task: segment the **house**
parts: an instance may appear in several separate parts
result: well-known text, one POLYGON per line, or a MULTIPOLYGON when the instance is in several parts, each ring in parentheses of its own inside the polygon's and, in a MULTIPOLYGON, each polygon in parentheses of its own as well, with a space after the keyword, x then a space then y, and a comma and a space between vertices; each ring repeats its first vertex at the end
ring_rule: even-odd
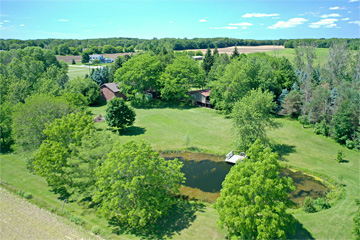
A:
POLYGON ((121 97, 126 100, 126 96, 122 93, 121 92, 119 88, 119 84, 113 83, 107 83, 100 86, 101 95, 103 99, 104 100, 109 101, 109 100, 114 98, 115 97, 121 97))
POLYGON ((89 63, 92 63, 95 59, 99 60, 100 63, 111 63, 115 61, 111 58, 105 58, 104 56, 100 55, 91 55, 89 56, 90 58, 89 63))
POLYGON ((200 60, 204 59, 203 58, 202 56, 192 56, 191 58, 197 61, 200 60))
POLYGON ((211 103, 210 105, 209 97, 211 89, 205 89, 203 90, 198 90, 189 92, 190 97, 191 97, 193 104, 194 104, 206 107, 212 107, 211 103))

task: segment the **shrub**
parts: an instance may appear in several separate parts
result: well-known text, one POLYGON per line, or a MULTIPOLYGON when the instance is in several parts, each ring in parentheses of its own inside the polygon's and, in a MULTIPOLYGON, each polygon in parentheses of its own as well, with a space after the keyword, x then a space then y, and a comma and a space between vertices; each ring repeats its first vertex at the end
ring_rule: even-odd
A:
POLYGON ((93 226, 91 230, 93 234, 94 233, 95 235, 99 235, 101 232, 101 228, 98 226, 93 226))
POLYGON ((342 150, 338 150, 337 156, 336 160, 340 163, 345 160, 344 159, 345 156, 342 150))
POLYGON ((316 211, 320 211, 324 209, 328 209, 332 207, 331 206, 329 202, 324 198, 317 198, 314 202, 314 203, 316 210, 316 211))
POLYGON ((315 205, 314 207, 314 202, 312 198, 308 196, 308 197, 305 198, 303 205, 303 210, 308 213, 312 213, 316 212, 315 205))
POLYGON ((74 59, 72 59, 72 64, 75 65, 76 63, 74 59))
POLYGON ((355 143, 354 142, 350 140, 346 140, 346 146, 348 149, 352 149, 355 148, 355 143))
POLYGON ((32 194, 30 193, 24 193, 24 196, 22 196, 26 199, 30 199, 33 198, 32 194))

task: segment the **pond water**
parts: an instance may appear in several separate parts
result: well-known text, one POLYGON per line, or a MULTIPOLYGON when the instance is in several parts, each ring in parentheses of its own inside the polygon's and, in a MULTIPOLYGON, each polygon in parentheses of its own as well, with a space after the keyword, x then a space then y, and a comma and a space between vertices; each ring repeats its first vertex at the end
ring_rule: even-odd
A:
MULTIPOLYGON (((178 158, 184 165, 181 171, 185 174, 186 180, 184 186, 180 189, 183 195, 190 195, 190 198, 201 199, 205 201, 214 202, 220 195, 219 193, 226 175, 230 170, 233 165, 225 162, 221 157, 207 154, 185 153, 174 153, 170 154, 162 154, 163 157, 168 160, 178 158)), ((294 203, 299 204, 303 202, 306 196, 310 196, 313 198, 323 197, 327 190, 326 186, 321 183, 310 176, 306 175, 301 172, 295 172, 288 169, 281 169, 279 175, 282 176, 292 177, 296 190, 290 193, 290 198, 294 203)))

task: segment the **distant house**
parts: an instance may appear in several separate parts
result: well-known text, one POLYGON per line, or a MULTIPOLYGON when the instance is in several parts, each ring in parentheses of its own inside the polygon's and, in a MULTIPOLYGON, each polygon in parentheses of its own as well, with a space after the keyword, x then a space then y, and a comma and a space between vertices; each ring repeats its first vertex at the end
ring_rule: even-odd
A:
POLYGON ((192 56, 191 58, 197 61, 200 60, 204 59, 203 58, 202 56, 192 56))
POLYGON ((115 61, 111 58, 105 58, 104 56, 100 55, 91 55, 89 56, 90 58, 89 62, 92 63, 95 59, 99 60, 100 63, 111 63, 115 61))
POLYGON ((122 93, 121 92, 119 88, 119 84, 113 83, 107 83, 100 86, 101 95, 103 99, 104 100, 108 101, 114 98, 115 97, 121 97, 124 99, 126 99, 126 96, 122 93))
POLYGON ((209 100, 210 100, 209 97, 211 89, 203 89, 205 90, 200 90, 188 92, 191 97, 193 104, 195 104, 206 107, 212 107, 209 100))

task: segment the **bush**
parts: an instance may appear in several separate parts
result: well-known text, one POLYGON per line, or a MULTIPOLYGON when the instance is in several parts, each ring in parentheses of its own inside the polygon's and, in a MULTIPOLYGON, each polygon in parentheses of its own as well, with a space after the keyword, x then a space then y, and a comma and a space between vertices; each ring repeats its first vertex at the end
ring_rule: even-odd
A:
POLYGON ((94 233, 95 235, 99 235, 101 232, 101 228, 98 226, 93 226, 91 230, 93 234, 94 233))
POLYGON ((340 163, 345 160, 344 159, 345 156, 342 150, 338 150, 337 156, 336 160, 340 163))
POLYGON ((316 212, 316 208, 315 208, 313 199, 312 198, 308 196, 308 197, 305 198, 303 205, 303 210, 308 213, 312 213, 316 212))
POLYGON ((317 198, 314 202, 314 203, 316 210, 316 211, 320 211, 322 210, 331 208, 331 206, 329 202, 324 198, 317 198))
POLYGON ((355 143, 354 142, 350 140, 346 140, 346 147, 349 149, 354 149, 355 147, 355 143))
POLYGON ((107 123, 110 127, 116 127, 122 129, 126 127, 132 126, 135 120, 135 116, 136 116, 135 112, 132 108, 127 106, 127 105, 122 98, 113 98, 108 102, 106 112, 105 118, 107 123))
POLYGON ((30 199, 33 198, 32 194, 30 193, 24 193, 24 196, 22 196, 26 199, 30 199))

